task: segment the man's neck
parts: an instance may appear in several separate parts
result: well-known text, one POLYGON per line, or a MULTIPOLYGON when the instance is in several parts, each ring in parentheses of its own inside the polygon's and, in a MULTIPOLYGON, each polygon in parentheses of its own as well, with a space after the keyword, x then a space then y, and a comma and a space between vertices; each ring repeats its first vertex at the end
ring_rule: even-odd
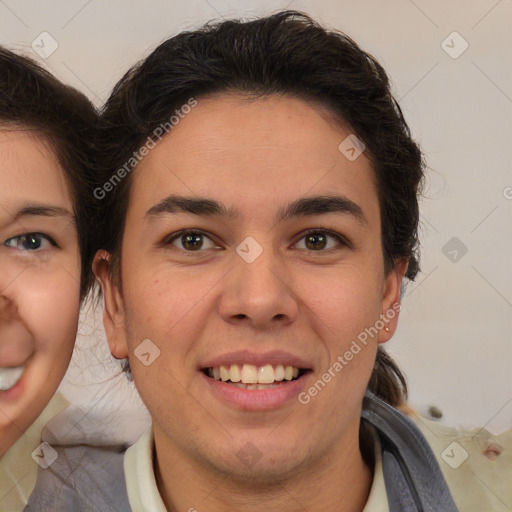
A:
POLYGON ((155 432, 155 439, 157 455, 155 459, 155 474, 159 491, 168 511, 229 512, 236 510, 246 512, 255 512, 264 509, 268 512, 293 512, 300 510, 330 512, 362 512, 367 501, 373 478, 373 468, 369 468, 364 462, 359 449, 358 437, 351 443, 341 443, 316 461, 301 465, 293 474, 280 478, 269 475, 265 482, 263 479, 250 481, 237 478, 235 472, 224 472, 216 471, 183 453, 161 433, 155 432))

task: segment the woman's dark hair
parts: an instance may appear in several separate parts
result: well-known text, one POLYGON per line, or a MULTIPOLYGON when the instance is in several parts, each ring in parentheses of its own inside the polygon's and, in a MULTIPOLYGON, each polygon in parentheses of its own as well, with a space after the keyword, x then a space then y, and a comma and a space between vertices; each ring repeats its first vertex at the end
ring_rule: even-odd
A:
MULTIPOLYGON (((105 194, 106 186, 96 192, 104 197, 106 222, 103 232, 102 247, 110 252, 113 276, 119 275, 120 250, 130 193, 130 172, 137 162, 133 156, 147 140, 152 140, 159 126, 169 125, 169 119, 191 100, 218 93, 239 94, 254 97, 282 94, 294 96, 316 105, 322 105, 342 124, 349 127, 364 143, 375 173, 381 214, 382 244, 386 271, 391 270, 398 259, 408 259, 407 277, 413 280, 418 271, 418 196, 425 166, 420 149, 412 139, 400 108, 391 93, 387 75, 379 63, 344 34, 324 29, 306 15, 295 11, 283 11, 271 16, 247 22, 231 20, 207 25, 197 31, 181 33, 162 43, 145 59, 128 71, 115 87, 101 114, 102 165, 110 192, 105 194)), ((406 381, 394 361, 380 348, 369 385, 369 389, 392 405, 400 405, 407 396, 406 381)))
POLYGON ((72 193, 81 259, 81 273, 80 296, 82 300, 94 282, 91 266, 95 251, 94 235, 97 205, 92 194, 95 187, 93 162, 98 115, 94 107, 83 94, 72 88, 63 84, 32 60, 0 47, 0 127, 27 130, 31 130, 47 142, 56 155, 72 193))

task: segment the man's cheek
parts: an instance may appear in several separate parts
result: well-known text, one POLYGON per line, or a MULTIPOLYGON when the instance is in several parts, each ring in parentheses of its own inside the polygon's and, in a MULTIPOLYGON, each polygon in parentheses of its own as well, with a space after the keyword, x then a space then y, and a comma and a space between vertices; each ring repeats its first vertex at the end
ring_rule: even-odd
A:
POLYGON ((185 409, 188 403, 190 397, 183 386, 179 384, 183 379, 175 371, 165 363, 148 369, 137 368, 133 371, 137 389, 142 399, 146 406, 152 413, 155 417, 175 417, 176 411, 185 409))
POLYGON ((196 324, 195 319, 199 312, 204 309, 207 298, 201 300, 201 296, 196 293, 187 293, 175 286, 169 285, 160 290, 155 290, 142 294, 140 299, 133 306, 137 310, 131 309, 136 315, 136 324, 140 334, 147 336, 151 335, 163 342, 187 325, 191 328, 196 324))

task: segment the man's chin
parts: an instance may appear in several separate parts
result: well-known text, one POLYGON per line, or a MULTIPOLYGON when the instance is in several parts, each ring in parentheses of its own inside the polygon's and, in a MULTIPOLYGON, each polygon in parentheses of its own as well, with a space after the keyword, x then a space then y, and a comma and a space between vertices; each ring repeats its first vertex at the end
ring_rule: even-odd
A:
POLYGON ((259 447, 250 440, 237 449, 229 454, 209 456, 208 464, 216 473, 220 472, 229 476, 229 480, 239 486, 249 485, 253 490, 257 487, 267 488, 281 481, 285 481, 292 477, 296 478, 301 469, 306 465, 306 456, 301 457, 292 447, 288 450, 282 445, 279 450, 274 447, 259 447))

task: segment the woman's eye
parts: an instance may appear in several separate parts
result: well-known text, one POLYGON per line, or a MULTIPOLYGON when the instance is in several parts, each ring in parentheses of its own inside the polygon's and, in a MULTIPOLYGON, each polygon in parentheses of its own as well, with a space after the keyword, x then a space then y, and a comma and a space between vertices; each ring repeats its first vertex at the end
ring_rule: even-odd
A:
POLYGON ((11 247, 21 251, 34 251, 47 250, 56 246, 56 243, 49 237, 40 233, 30 233, 11 238, 5 241, 4 246, 11 247))
POLYGON ((218 247, 211 239, 201 232, 187 231, 173 236, 166 241, 166 245, 172 244, 180 249, 191 252, 192 251, 196 251, 218 247))
POLYGON ((332 249, 341 246, 347 246, 348 244, 341 235, 330 234, 324 231, 318 230, 314 231, 307 232, 294 246, 298 248, 310 251, 320 251, 332 249), (298 246, 303 243, 303 247, 298 246))

